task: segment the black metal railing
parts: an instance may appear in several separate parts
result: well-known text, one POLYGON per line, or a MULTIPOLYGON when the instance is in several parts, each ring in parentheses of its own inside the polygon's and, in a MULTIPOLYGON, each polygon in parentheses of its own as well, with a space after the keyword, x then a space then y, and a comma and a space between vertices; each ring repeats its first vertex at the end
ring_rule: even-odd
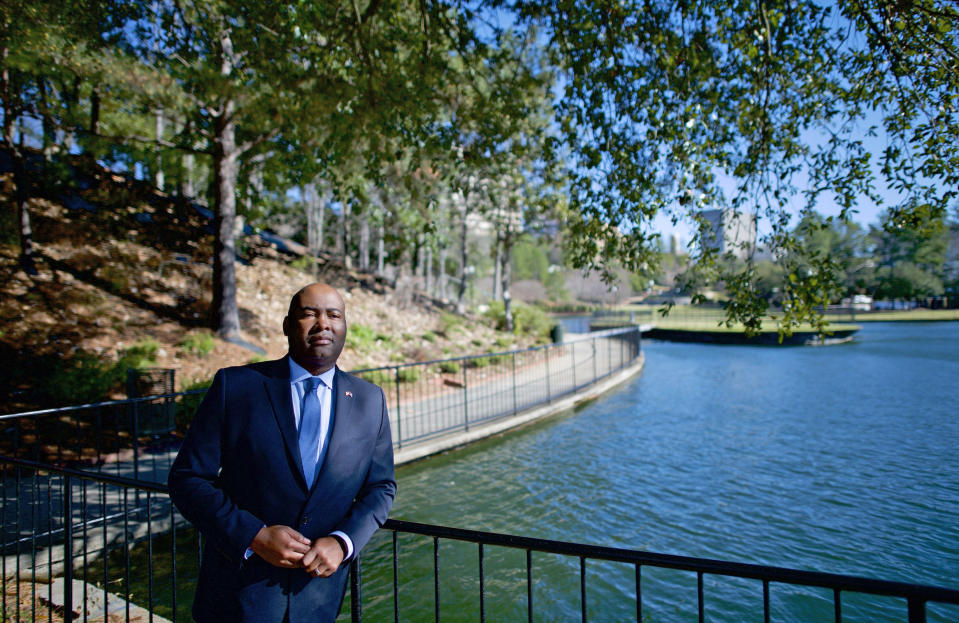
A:
MULTIPOLYGON (((514 615, 518 603, 523 614, 509 619, 545 620, 555 618, 551 603, 559 597, 578 606, 575 616, 566 611, 562 619, 588 620, 593 609, 588 597, 593 583, 605 583, 612 571, 602 564, 625 566, 632 578, 617 596, 631 602, 629 619, 646 620, 648 603, 694 604, 686 619, 706 621, 712 584, 707 592, 707 578, 730 578, 751 581, 755 607, 749 618, 774 621, 772 603, 783 592, 793 600, 820 599, 801 590, 819 588, 831 596, 833 621, 842 622, 845 599, 854 594, 903 604, 901 620, 917 623, 926 622, 928 605, 935 606, 934 620, 951 621, 959 614, 959 590, 900 582, 564 542, 394 520, 388 520, 378 538, 352 566, 349 603, 341 617, 362 622, 365 610, 373 610, 372 620, 438 620, 452 609, 460 615, 473 607, 480 620, 495 619, 507 599, 514 615), (475 547, 474 572, 466 573, 461 552, 451 562, 442 556, 450 542, 475 547), (671 570, 691 576, 679 595, 677 585, 649 582, 648 575, 654 570, 671 570), (563 582, 542 570, 556 557, 577 574, 577 582, 563 582), (467 590, 460 580, 457 595, 442 608, 445 585, 470 575, 467 590), (499 600, 504 574, 519 593, 499 600), (500 554, 493 562, 493 553, 518 552, 526 556, 520 562, 500 554), (549 598, 536 598, 546 590, 549 598)), ((189 620, 189 606, 198 571, 201 540, 172 507, 164 486, 116 476, 55 467, 14 457, 0 456, 3 477, 2 531, 3 621, 63 620, 67 603, 80 621, 119 616, 121 620, 189 620)))
POLYGON ((141 481, 164 482, 179 441, 174 431, 188 421, 206 391, 200 390, 31 411, 0 416, 0 453, 46 464, 72 467, 141 481))
POLYGON ((547 404, 573 393, 633 364, 641 352, 641 335, 637 327, 601 332, 558 344, 528 349, 415 363, 352 372, 383 387, 389 404, 394 447, 459 430, 467 431, 479 423, 513 415, 539 405, 547 404))
MULTIPOLYGON (((467 430, 479 423, 511 415, 559 399, 631 365, 641 353, 641 335, 636 327, 596 333, 576 340, 535 348, 354 371, 357 375, 382 386, 389 402, 394 447, 458 430, 467 430)), ((152 482, 164 482, 180 440, 174 431, 184 432, 205 391, 201 390, 35 411, 0 416, 0 454, 152 482)))

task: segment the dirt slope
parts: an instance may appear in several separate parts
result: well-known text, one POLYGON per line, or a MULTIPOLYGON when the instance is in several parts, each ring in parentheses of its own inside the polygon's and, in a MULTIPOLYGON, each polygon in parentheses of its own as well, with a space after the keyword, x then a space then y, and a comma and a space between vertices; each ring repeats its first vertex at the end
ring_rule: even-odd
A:
MULTIPOLYGON (((68 185, 34 182, 30 207, 38 257, 39 275, 29 276, 17 265, 18 241, 11 175, 0 176, 0 364, 5 372, 0 380, 1 414, 65 400, 60 391, 54 400, 50 387, 59 372, 94 354, 107 367, 131 347, 155 344, 155 366, 175 369, 178 389, 209 377, 219 367, 283 355, 287 346, 280 327, 291 294, 314 277, 308 272, 290 265, 297 257, 278 251, 276 246, 255 235, 243 237, 237 270, 238 296, 244 339, 264 354, 214 338, 207 327, 212 279, 212 234, 202 208, 167 196, 146 185, 92 166, 74 165, 68 185), (194 345, 212 340, 212 351, 204 353, 194 345)), ((339 287, 346 301, 351 335, 340 363, 346 370, 504 349, 520 345, 513 337, 500 335, 484 322, 444 314, 437 306, 413 302, 408 292, 397 293, 388 283, 328 261, 318 267, 318 278, 339 287)), ((122 386, 114 385, 111 396, 123 397, 122 386)))

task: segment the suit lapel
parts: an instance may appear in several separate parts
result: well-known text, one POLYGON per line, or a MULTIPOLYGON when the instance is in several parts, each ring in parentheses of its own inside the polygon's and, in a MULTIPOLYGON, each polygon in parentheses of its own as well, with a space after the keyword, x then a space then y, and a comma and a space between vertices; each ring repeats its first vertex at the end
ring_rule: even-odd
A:
POLYGON ((286 450, 292 465, 296 465, 296 476, 304 489, 310 488, 303 476, 303 468, 298 445, 298 437, 293 409, 289 375, 289 365, 285 357, 277 362, 275 373, 264 381, 267 394, 271 403, 275 419, 282 436, 286 450))
POLYGON ((318 481, 322 478, 326 467, 331 460, 336 460, 335 455, 338 454, 346 439, 354 403, 353 394, 353 384, 350 377, 337 368, 334 380, 331 409, 333 415, 323 463, 318 471, 318 481))

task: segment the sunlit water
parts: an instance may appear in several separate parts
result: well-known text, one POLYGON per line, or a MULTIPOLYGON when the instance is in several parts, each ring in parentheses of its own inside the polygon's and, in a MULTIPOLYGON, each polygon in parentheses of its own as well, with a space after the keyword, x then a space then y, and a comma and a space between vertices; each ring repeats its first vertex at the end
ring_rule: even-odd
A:
MULTIPOLYGON (((394 518, 551 539, 914 582, 959 588, 959 323, 865 325, 853 344, 825 347, 741 347, 645 342, 646 368, 640 377, 590 405, 527 430, 399 470, 394 518)), ((480 620, 476 545, 440 542, 440 608, 442 620, 480 620)), ((579 561, 534 554, 534 604, 538 621, 580 620, 579 561)), ((434 609, 432 540, 401 535, 399 542, 400 617, 405 621, 432 620, 434 609)), ((526 620, 525 553, 488 549, 485 564, 487 621, 526 620)), ((635 579, 630 566, 589 562, 587 603, 590 621, 622 621, 635 619, 635 579)), ((643 617, 651 621, 692 621, 697 615, 695 574, 645 569, 643 573, 643 617)), ((707 621, 762 621, 762 588, 758 582, 705 577, 707 621)), ((364 614, 373 620, 392 619, 392 568, 387 566, 388 540, 380 535, 366 552, 364 614)), ((832 621, 831 592, 772 585, 773 621, 832 621)), ((843 595, 843 621, 905 621, 905 602, 843 595)), ((930 608, 930 621, 959 621, 959 609, 930 608)))

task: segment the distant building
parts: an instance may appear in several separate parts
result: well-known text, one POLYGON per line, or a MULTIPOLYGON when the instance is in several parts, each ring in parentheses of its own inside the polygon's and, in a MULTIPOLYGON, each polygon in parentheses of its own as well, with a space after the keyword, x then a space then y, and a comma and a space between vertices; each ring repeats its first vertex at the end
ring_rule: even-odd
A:
POLYGON ((711 226, 703 242, 721 254, 730 253, 740 259, 745 259, 754 252, 756 244, 756 215, 736 211, 731 209, 702 210, 701 214, 711 226))
POLYGON ((681 251, 680 244, 680 240, 678 234, 672 233, 670 236, 669 247, 669 251, 671 255, 679 255, 681 251))

